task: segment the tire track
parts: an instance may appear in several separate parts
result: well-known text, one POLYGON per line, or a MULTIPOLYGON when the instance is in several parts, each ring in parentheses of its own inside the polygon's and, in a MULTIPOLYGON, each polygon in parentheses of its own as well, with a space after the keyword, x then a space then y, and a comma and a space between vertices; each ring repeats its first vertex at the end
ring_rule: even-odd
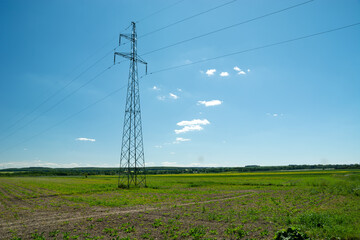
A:
MULTIPOLYGON (((113 209, 99 208, 98 210, 91 208, 91 214, 85 214, 81 211, 68 213, 67 214, 71 214, 71 217, 67 216, 66 218, 66 214, 62 214, 56 213, 52 216, 39 219, 34 218, 27 220, 19 221, 8 223, 0 223, 0 232, 4 232, 8 229, 17 229, 29 225, 34 229, 40 226, 49 226, 67 221, 74 221, 83 220, 90 217, 94 218, 98 217, 102 217, 110 215, 124 214, 144 212, 149 211, 163 210, 170 209, 173 205, 180 206, 186 206, 200 204, 204 204, 229 200, 241 198, 249 196, 258 192, 256 191, 247 191, 248 193, 237 196, 227 197, 208 200, 196 202, 182 203, 173 204, 175 203, 168 204, 160 207, 147 207, 131 209, 113 209)), ((47 215, 48 213, 44 214, 47 215)))

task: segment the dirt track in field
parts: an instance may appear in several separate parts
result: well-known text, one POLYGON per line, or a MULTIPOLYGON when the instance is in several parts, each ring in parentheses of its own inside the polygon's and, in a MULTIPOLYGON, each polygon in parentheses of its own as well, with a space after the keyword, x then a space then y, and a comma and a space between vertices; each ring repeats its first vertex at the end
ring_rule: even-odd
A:
POLYGON ((26 227, 31 227, 35 229, 39 226, 49 226, 54 225, 68 221, 76 221, 85 219, 90 218, 95 218, 107 216, 112 215, 119 215, 131 213, 137 213, 141 212, 161 210, 162 211, 170 209, 174 205, 179 206, 186 206, 198 204, 205 204, 213 202, 217 202, 240 198, 248 196, 256 192, 254 191, 243 191, 248 193, 237 196, 231 196, 209 200, 196 202, 184 203, 173 204, 169 205, 169 204, 159 207, 150 207, 148 206, 132 208, 111 208, 95 207, 84 209, 72 209, 72 211, 67 210, 58 212, 50 211, 43 211, 33 212, 30 216, 16 220, 4 223, 0 223, 0 232, 2 236, 6 232, 10 229, 16 229, 26 227))

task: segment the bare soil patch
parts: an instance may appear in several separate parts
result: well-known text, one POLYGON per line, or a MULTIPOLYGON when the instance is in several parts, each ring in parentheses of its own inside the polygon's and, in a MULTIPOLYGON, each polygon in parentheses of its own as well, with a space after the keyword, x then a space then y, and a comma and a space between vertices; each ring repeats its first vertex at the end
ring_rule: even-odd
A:
MULTIPOLYGON (((85 205, 71 206, 62 203, 61 207, 49 205, 49 197, 45 196, 23 200, 19 200, 12 202, 12 206, 15 206, 22 210, 18 211, 16 217, 6 217, 0 224, 0 239, 10 239, 15 235, 24 239, 32 239, 31 235, 38 234, 50 235, 54 232, 65 233, 76 231, 75 232, 87 233, 92 236, 104 234, 104 228, 111 228, 116 229, 125 224, 131 222, 131 224, 138 227, 137 234, 133 233, 131 235, 142 235, 147 233, 142 226, 149 225, 149 229, 153 229, 152 223, 158 218, 172 219, 171 214, 174 207, 186 207, 194 205, 208 204, 240 198, 244 198, 249 196, 255 192, 246 190, 239 195, 213 196, 214 199, 204 201, 181 203, 164 204, 161 206, 142 206, 123 208, 91 207, 85 205), (138 221, 132 222, 135 219, 142 219, 138 221)), ((219 228, 219 223, 208 221, 192 219, 183 219, 178 221, 182 224, 190 227, 194 224, 200 224, 205 227, 208 226, 219 228)), ((58 196, 50 197, 57 202, 67 201, 58 196)), ((154 230, 153 237, 161 239, 154 230)), ((132 231, 124 232, 124 237, 132 231)), ((11 196, 13 201, 16 198, 11 196)))

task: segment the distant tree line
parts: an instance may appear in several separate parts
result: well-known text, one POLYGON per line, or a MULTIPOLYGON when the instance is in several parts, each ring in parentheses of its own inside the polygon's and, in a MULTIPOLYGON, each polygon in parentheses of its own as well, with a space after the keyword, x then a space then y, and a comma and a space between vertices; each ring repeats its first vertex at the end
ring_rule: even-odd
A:
MULTIPOLYGON (((212 173, 235 172, 255 172, 278 171, 286 171, 309 170, 321 170, 344 169, 360 169, 360 164, 340 164, 334 165, 330 164, 324 165, 319 164, 317 165, 298 165, 276 166, 264 166, 250 165, 243 167, 146 167, 146 174, 174 174, 189 173, 193 174, 200 173, 212 173)), ((55 168, 33 167, 27 168, 16 168, 0 169, 0 177, 3 176, 82 176, 86 177, 90 175, 117 175, 119 172, 118 168, 69 168, 55 168)))

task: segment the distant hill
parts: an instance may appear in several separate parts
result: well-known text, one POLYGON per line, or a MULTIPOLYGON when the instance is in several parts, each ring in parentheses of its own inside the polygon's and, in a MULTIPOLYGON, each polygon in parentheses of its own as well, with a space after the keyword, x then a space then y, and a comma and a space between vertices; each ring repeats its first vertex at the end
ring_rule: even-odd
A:
MULTIPOLYGON (((327 165, 299 165, 277 166, 268 166, 248 165, 244 167, 165 167, 161 166, 157 167, 146 167, 147 174, 169 174, 192 173, 209 173, 232 172, 242 172, 275 171, 286 171, 309 170, 320 170, 343 169, 360 169, 360 164, 352 164, 348 165, 344 164, 333 165, 329 164, 327 165)), ((91 175, 114 175, 118 174, 118 168, 110 168, 88 167, 66 168, 31 167, 25 168, 14 168, 0 169, 0 176, 68 176, 91 175)))

